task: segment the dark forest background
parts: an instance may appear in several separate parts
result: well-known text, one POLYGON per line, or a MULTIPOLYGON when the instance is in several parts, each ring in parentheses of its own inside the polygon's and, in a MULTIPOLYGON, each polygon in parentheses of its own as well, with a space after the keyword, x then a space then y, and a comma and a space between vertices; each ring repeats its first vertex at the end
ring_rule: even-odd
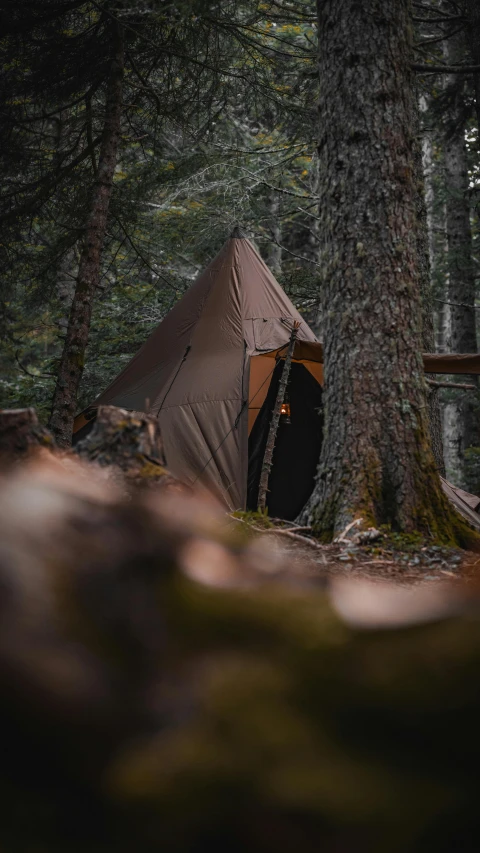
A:
MULTIPOLYGON (((243 225, 277 278, 321 339, 323 321, 318 307, 322 281, 322 262, 318 246, 319 209, 317 140, 323 119, 317 108, 319 88, 329 84, 317 74, 317 10, 312 0, 279 0, 275 2, 144 2, 57 0, 4 2, 1 21, 0 168, 1 187, 0 404, 7 408, 35 405, 43 422, 49 419, 92 207, 92 190, 98 183, 102 140, 108 120, 110 75, 116 27, 122 26, 123 78, 120 109, 120 131, 99 278, 87 295, 92 309, 87 348, 78 368, 82 377, 75 406, 79 411, 118 373, 219 248, 236 224, 243 225)), ((477 352, 477 291, 480 263, 478 204, 480 200, 478 22, 473 2, 436 0, 412 4, 419 117, 418 138, 422 148, 437 351, 477 352)), ((480 410, 475 389, 442 388, 440 393, 447 477, 473 491, 480 491, 480 410)))

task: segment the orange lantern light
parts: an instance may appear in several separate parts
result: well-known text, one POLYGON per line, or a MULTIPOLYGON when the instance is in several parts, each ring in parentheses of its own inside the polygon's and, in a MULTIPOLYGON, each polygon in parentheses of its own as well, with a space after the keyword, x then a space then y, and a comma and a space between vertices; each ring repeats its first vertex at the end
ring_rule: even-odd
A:
POLYGON ((281 420, 283 424, 288 424, 292 423, 290 418, 291 412, 290 404, 288 401, 284 401, 281 407, 280 414, 281 420))

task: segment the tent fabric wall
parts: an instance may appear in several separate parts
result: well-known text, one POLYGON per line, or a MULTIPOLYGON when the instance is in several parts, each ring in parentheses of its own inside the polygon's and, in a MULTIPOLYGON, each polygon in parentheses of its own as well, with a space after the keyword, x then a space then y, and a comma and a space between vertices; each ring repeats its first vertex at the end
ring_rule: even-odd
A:
POLYGON ((265 355, 250 357, 249 386, 248 430, 249 435, 267 394, 276 364, 274 360, 265 355))
POLYGON ((480 500, 477 496, 472 495, 457 487, 440 477, 442 488, 446 496, 463 518, 473 527, 480 532, 480 516, 477 511, 480 504, 480 500))

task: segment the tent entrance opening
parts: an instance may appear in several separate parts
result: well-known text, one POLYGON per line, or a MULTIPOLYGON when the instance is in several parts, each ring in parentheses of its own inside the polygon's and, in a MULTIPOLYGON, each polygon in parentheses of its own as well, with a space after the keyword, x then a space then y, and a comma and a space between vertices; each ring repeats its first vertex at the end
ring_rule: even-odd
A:
MULTIPOLYGON (((281 416, 276 438, 268 489, 267 500, 269 516, 291 520, 295 519, 305 505, 312 491, 320 453, 323 429, 322 387, 303 363, 292 362, 287 390, 289 409, 288 417, 281 416)), ((250 431, 248 450, 248 476, 247 509, 256 510, 258 503, 258 491, 260 476, 270 424, 284 362, 280 359, 275 368, 264 399, 250 431)), ((269 361, 273 368, 272 359, 264 359, 269 361)))

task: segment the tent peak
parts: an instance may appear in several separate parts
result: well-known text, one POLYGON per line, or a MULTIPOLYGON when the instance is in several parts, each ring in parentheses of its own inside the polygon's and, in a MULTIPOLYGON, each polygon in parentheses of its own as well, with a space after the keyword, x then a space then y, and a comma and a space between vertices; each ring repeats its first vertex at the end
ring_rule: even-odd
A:
POLYGON ((230 235, 230 239, 248 239, 247 236, 246 232, 238 225, 236 225, 230 235))

